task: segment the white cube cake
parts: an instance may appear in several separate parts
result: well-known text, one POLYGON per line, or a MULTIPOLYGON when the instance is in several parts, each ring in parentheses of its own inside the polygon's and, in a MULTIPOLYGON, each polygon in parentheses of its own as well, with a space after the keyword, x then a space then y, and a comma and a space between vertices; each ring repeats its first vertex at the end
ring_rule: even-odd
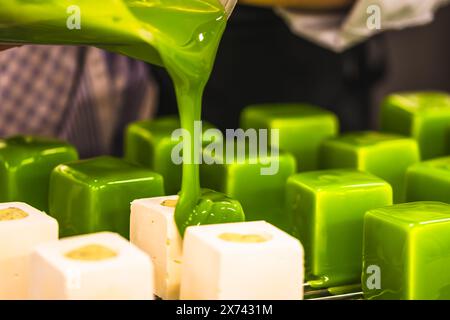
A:
POLYGON ((103 232, 92 234, 72 237, 40 245, 35 250, 32 256, 31 269, 31 299, 81 300, 101 300, 132 299, 136 300, 153 299, 153 269, 151 261, 147 255, 116 233, 103 232))
POLYGON ((186 231, 184 243, 181 290, 180 299, 237 300, 276 300, 280 299, 295 300, 303 298, 303 280, 304 276, 303 257, 303 248, 298 240, 270 224, 262 221, 188 227, 186 231))
POLYGON ((55 219, 36 209, 24 203, 16 202, 0 203, 0 300, 11 299, 24 299, 28 298, 30 266, 30 256, 36 245, 49 241, 58 240, 58 224, 55 219))
POLYGON ((144 199, 134 201, 131 206, 130 237, 130 241, 148 254, 151 258, 155 268, 155 295, 165 300, 174 300, 179 298, 180 279, 181 273, 182 245, 182 240, 179 234, 174 218, 174 214, 178 196, 161 197, 144 199))

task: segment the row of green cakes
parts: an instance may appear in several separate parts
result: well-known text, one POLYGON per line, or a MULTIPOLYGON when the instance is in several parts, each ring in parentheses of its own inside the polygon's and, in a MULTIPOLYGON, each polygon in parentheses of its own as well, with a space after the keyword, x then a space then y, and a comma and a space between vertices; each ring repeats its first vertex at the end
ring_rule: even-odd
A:
POLYGON ((67 236, 102 231, 112 231, 120 233, 123 237, 128 237, 129 231, 129 203, 135 199, 139 198, 164 195, 164 185, 162 176, 148 169, 131 164, 121 159, 110 157, 101 157, 79 161, 76 149, 67 143, 53 139, 27 136, 18 136, 2 140, 0 144, 0 202, 18 201, 27 203, 38 209, 49 213, 60 222, 60 236, 67 236))
MULTIPOLYGON (((263 219, 285 229, 287 228, 285 216, 283 212, 284 194, 285 184, 289 176, 296 172, 296 160, 290 153, 284 152, 273 154, 269 151, 264 155, 251 153, 245 145, 243 159, 238 158, 238 144, 232 147, 235 152, 231 158, 226 156, 226 139, 220 133, 213 138, 203 136, 203 144, 202 161, 200 165, 200 171, 202 187, 222 192, 241 203, 247 219, 251 221, 263 219), (276 174, 261 174, 262 170, 267 169, 276 162, 276 174), (215 140, 218 144, 216 151, 206 152, 206 148, 215 140)), ((178 122, 176 118, 169 117, 132 124, 128 127, 126 134, 125 158, 132 163, 145 165, 162 175, 166 183, 166 190, 172 192, 167 194, 178 194, 181 179, 181 164, 175 165, 171 155, 175 147, 182 141, 177 138, 172 139, 173 132, 178 129, 178 122), (151 161, 143 161, 143 159, 151 159, 151 161), (173 185, 169 186, 174 181, 173 185)), ((203 131, 214 128, 207 124, 202 126, 203 131)))
MULTIPOLYGON (((289 104, 291 105, 274 105, 252 106, 244 110, 241 119, 241 126, 246 129, 279 129, 279 139, 272 141, 272 146, 281 150, 280 162, 281 170, 275 177, 262 177, 257 172, 259 167, 253 163, 228 162, 224 164, 212 165, 201 165, 202 183, 205 187, 216 189, 236 198, 243 203, 245 211, 253 218, 261 218, 253 214, 275 213, 279 207, 277 203, 284 197, 283 185, 289 175, 295 170, 300 172, 321 169, 351 168, 369 172, 389 182, 393 188, 395 204, 406 201, 405 173, 408 167, 419 162, 425 148, 415 130, 407 136, 389 132, 360 132, 348 133, 338 136, 338 122, 333 114, 314 106, 289 104), (296 169, 290 164, 292 157, 295 157, 296 169)), ((126 157, 129 161, 144 165, 165 176, 167 194, 174 194, 178 192, 181 173, 181 166, 174 164, 171 158, 172 149, 178 142, 170 137, 178 125, 178 120, 174 118, 151 120, 130 125, 126 135, 126 157)), ((394 95, 393 97, 405 97, 406 102, 401 99, 387 98, 382 110, 405 109, 404 104, 413 103, 424 105, 411 110, 419 110, 413 117, 427 123, 419 126, 436 133, 432 141, 439 140, 438 144, 445 145, 448 139, 446 130, 450 125, 445 127, 442 122, 446 121, 448 110, 444 94, 419 93, 415 94, 394 95), (437 123, 434 127, 432 120, 428 121, 428 108, 437 123)), ((382 128, 390 128, 385 124, 386 120, 382 120, 382 128)), ((397 114, 392 113, 390 123, 397 114)), ((208 143, 208 139, 203 138, 204 145, 208 143)), ((402 121, 402 117, 397 115, 398 121, 402 121)), ((445 153, 442 146, 440 153, 445 153)), ((205 129, 212 125, 204 125, 205 129)))
POLYGON ((287 213, 290 217, 293 227, 292 234, 302 241, 305 252, 305 279, 314 288, 326 288, 361 283, 365 299, 450 299, 448 288, 450 281, 450 272, 448 268, 450 253, 450 205, 442 202, 414 202, 392 205, 392 190, 389 184, 381 179, 368 173, 345 169, 301 173, 290 177, 288 181, 287 194, 287 213))
MULTIPOLYGON (((334 116, 315 107, 290 105, 275 112, 269 112, 267 106, 262 107, 260 118, 268 119, 273 129, 280 129, 280 141, 273 150, 284 149, 278 153, 253 156, 247 153, 244 160, 201 165, 202 184, 233 197, 242 203, 248 221, 265 220, 299 238, 305 247, 306 279, 315 287, 326 287, 358 282, 362 272, 366 275, 367 297, 380 298, 394 297, 406 299, 420 297, 396 288, 397 295, 384 294, 395 286, 389 281, 390 267, 395 266, 394 260, 386 264, 365 262, 366 256, 384 258, 367 252, 374 248, 382 248, 383 244, 366 246, 368 230, 373 223, 365 213, 383 207, 389 212, 397 210, 391 204, 397 202, 426 200, 448 202, 449 158, 443 158, 420 162, 420 145, 415 138, 390 133, 370 132, 352 133, 336 136, 337 124, 334 116), (309 158, 320 171, 296 173, 304 152, 311 152, 309 158), (261 170, 276 160, 278 168, 274 174, 262 175, 261 170), (285 112, 290 129, 283 134, 283 116, 285 112), (311 131, 321 132, 318 139, 310 139, 311 131), (304 125, 308 130, 296 134, 294 129, 304 125), (377 270, 388 276, 377 281, 377 270), (271 115, 277 119, 270 122, 271 115)), ((138 199, 165 195, 164 187, 177 193, 178 185, 167 186, 167 181, 178 181, 182 169, 173 163, 171 153, 178 141, 172 141, 171 134, 178 126, 178 119, 168 118, 132 124, 127 133, 126 160, 147 165, 147 169, 120 159, 105 157, 78 161, 75 149, 67 144, 50 140, 27 137, 8 138, 2 143, 3 158, 5 195, 12 195, 2 201, 33 201, 35 195, 32 191, 42 185, 39 202, 33 202, 36 207, 46 210, 46 197, 50 199, 49 213, 59 221, 61 236, 65 236, 109 230, 129 237, 129 202, 138 199), (149 163, 142 163, 146 158, 151 159, 149 163), (39 171, 41 181, 35 176, 39 171)), ((416 229, 445 224, 445 218, 432 220, 429 213, 447 212, 444 204, 427 205, 420 203, 407 206, 402 212, 416 211, 417 228, 413 228, 402 237, 395 230, 399 246, 389 246, 398 251, 406 242, 411 250, 405 257, 402 274, 408 273, 413 262, 408 254, 422 255, 420 247, 409 242, 416 229)), ((440 285, 436 284, 427 291, 430 297, 446 297, 435 293, 440 285)), ((251 107, 246 117, 257 117, 258 107, 251 107)), ((439 126, 439 139, 446 141, 446 131, 439 126)), ((445 237, 437 234, 433 241, 447 243, 445 237)), ((409 276, 401 285, 406 288, 411 285, 409 276)), ((449 284, 443 272, 440 284, 449 284)), ((224 155, 210 154, 210 158, 219 159, 224 155)), ((445 245, 438 255, 446 257, 445 245)), ((384 239, 368 236, 377 243, 384 239)), ((436 256, 436 264, 441 268, 441 259, 436 256)), ((425 263, 418 263, 417 268, 425 268, 425 263)), ((425 248, 424 255, 432 249, 425 248)), ((203 148, 210 141, 204 140, 203 148)))
MULTIPOLYGON (((297 167, 301 169, 302 155, 304 153, 310 168, 354 168, 372 173, 388 181, 394 189, 394 202, 401 202, 405 200, 405 191, 404 174, 407 168, 418 161, 417 149, 413 141, 406 138, 389 134, 370 132, 352 133, 329 139, 337 132, 336 118, 331 114, 316 107, 287 105, 289 106, 251 107, 243 113, 242 120, 244 126, 251 126, 264 127, 259 119, 266 119, 266 127, 280 129, 280 141, 277 146, 289 152, 282 152, 280 158, 280 173, 271 177, 265 177, 258 174, 258 166, 245 164, 229 163, 221 165, 202 165, 202 178, 204 186, 219 190, 237 197, 247 209, 249 215, 253 218, 254 212, 265 211, 264 215, 274 214, 283 198, 283 183, 295 170, 290 153, 296 157, 297 167), (311 139, 307 132, 314 132, 317 139, 311 139), (268 191, 259 193, 257 188, 268 191), (252 179, 257 179, 247 188, 252 179)), ((26 137, 17 137, 2 141, 2 169, 5 177, 2 181, 3 191, 1 195, 3 201, 18 200, 26 201, 43 210, 47 210, 48 187, 33 188, 28 182, 28 177, 33 176, 40 186, 48 186, 49 172, 58 164, 77 159, 76 151, 72 146, 60 142, 26 137)), ((176 143, 169 136, 178 126, 178 120, 173 118, 138 123, 130 126, 127 136, 126 158, 134 162, 146 165, 163 176, 167 195, 178 193, 181 170, 181 166, 174 165, 170 158, 171 151, 176 143)), ((445 197, 416 197, 413 187, 408 200, 445 200, 445 197)), ((415 98, 411 95, 406 95, 406 101, 428 101, 424 98, 415 98)), ((434 107, 428 102, 427 106, 433 110, 434 118, 438 118, 438 107, 434 107)), ((440 141, 445 141, 445 134, 439 121, 440 141)), ((433 94, 431 101, 445 100, 442 96, 439 100, 433 94)), ((442 117, 446 117, 447 110, 444 103, 442 117)), ((411 174, 407 177, 412 181, 418 174, 411 174)), ((430 94, 423 94, 426 98, 430 94)))

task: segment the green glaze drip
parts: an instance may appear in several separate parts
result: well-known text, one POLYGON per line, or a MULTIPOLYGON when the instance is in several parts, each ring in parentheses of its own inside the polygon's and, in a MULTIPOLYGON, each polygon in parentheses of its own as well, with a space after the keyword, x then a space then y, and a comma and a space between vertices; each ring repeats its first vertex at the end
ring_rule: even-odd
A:
MULTIPOLYGON (((169 6, 174 1, 162 1, 163 6, 156 10, 151 6, 148 11, 151 16, 145 14, 145 3, 135 1, 136 6, 131 6, 131 11, 145 21, 151 21, 152 25, 159 25, 159 29, 172 36, 177 35, 173 42, 166 41, 166 38, 156 39, 155 44, 164 65, 168 71, 174 82, 178 104, 181 127, 194 136, 194 121, 201 121, 202 99, 204 88, 211 74, 218 46, 226 25, 226 14, 221 4, 216 0, 200 0, 192 3, 193 8, 187 8, 178 12, 179 8, 169 6)), ((238 202, 230 199, 224 195, 210 190, 201 190, 199 174, 199 167, 195 160, 197 156, 195 145, 199 142, 193 141, 189 144, 190 152, 184 152, 181 193, 175 212, 175 218, 179 231, 183 237, 186 227, 193 225, 244 221, 244 216, 242 208, 238 202)), ((139 57, 139 52, 133 52, 134 48, 128 48, 129 52, 123 51, 129 55, 139 57)), ((183 7, 188 7, 185 3, 183 7)))
POLYGON ((185 229, 189 226, 207 224, 215 224, 231 222, 238 222, 246 220, 243 211, 243 210, 239 202, 228 197, 218 192, 207 189, 201 189, 200 195, 193 199, 190 194, 184 198, 181 196, 175 212, 175 219, 181 234, 184 234, 185 229), (180 203, 184 199, 185 203, 180 203), (190 202, 191 200, 195 200, 195 202, 190 202))

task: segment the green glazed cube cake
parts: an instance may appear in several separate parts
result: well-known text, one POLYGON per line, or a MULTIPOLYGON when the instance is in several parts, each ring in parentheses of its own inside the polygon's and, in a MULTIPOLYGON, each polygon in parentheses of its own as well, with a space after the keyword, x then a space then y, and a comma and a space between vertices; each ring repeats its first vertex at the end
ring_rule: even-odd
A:
POLYGON ((408 300, 419 299, 446 300, 450 299, 450 205, 438 202, 414 202, 371 210, 366 214, 364 224, 363 265, 362 284, 365 298, 370 299, 408 300))
POLYGON ((297 163, 297 167, 299 171, 308 171, 318 169, 318 164, 319 148, 322 141, 327 138, 338 135, 339 125, 337 117, 331 112, 314 106, 303 104, 271 104, 269 105, 260 105, 250 106, 245 109, 241 116, 241 127, 247 129, 251 128, 258 129, 279 129, 279 143, 272 142, 277 148, 291 153, 295 156, 297 163))
MULTIPOLYGON (((146 120, 133 123, 127 127, 125 135, 125 157, 127 161, 147 167, 163 176, 165 184, 165 190, 166 194, 177 194, 181 188, 181 184, 182 166, 174 163, 171 157, 172 151, 179 142, 171 139, 172 133, 176 130, 180 128, 180 120, 176 117, 169 116, 151 120, 146 120)), ((207 123, 202 123, 203 130, 211 129, 215 127, 207 123)), ((210 142, 203 138, 203 143, 210 142)))
POLYGON ((416 201, 439 201, 447 203, 450 203, 450 156, 426 161, 414 165, 409 168, 407 172, 407 199, 409 202, 416 201))
POLYGON ((356 132, 345 134, 339 137, 330 139, 324 142, 321 149, 321 165, 323 169, 352 168, 371 173, 389 182, 393 188, 395 203, 405 202, 405 175, 408 167, 420 161, 420 154, 417 142, 413 139, 401 136, 391 134, 368 131, 365 132, 356 132))
POLYGON ((396 133, 413 137, 418 141, 420 148, 423 160, 444 156, 449 154, 448 143, 448 130, 450 123, 450 95, 438 92, 419 92, 415 93, 401 93, 388 96, 382 104, 381 113, 381 130, 396 133))
POLYGON ((218 155, 204 155, 204 158, 216 161, 215 163, 204 162, 200 167, 201 181, 202 187, 209 188, 224 193, 228 196, 240 202, 244 210, 247 221, 253 221, 264 220, 284 230, 288 227, 286 218, 287 218, 283 205, 285 198, 285 185, 288 177, 296 172, 296 162, 294 157, 290 153, 282 152, 277 155, 267 155, 264 157, 246 155, 245 161, 240 161, 236 158, 230 160, 218 155), (262 174, 265 169, 274 170, 269 174, 262 174))
POLYGON ((14 201, 25 202, 34 207, 43 211, 48 211, 48 194, 50 175, 53 169, 60 164, 66 162, 78 159, 78 154, 75 148, 69 144, 55 139, 26 136, 18 136, 0 140, 0 202, 9 202, 14 201))
POLYGON ((301 241, 305 250, 305 264, 306 280, 314 287, 327 287, 359 283, 361 274, 363 226, 364 216, 367 210, 392 204, 392 188, 387 182, 371 174, 351 169, 341 169, 339 170, 331 170, 315 171, 297 174, 290 177, 287 183, 287 194, 286 198, 287 210, 291 227, 290 232, 301 241))
POLYGON ((106 156, 67 163, 56 167, 52 173, 50 183, 50 195, 49 199, 50 215, 57 219, 59 223, 61 237, 105 231, 116 232, 127 238, 129 234, 130 204, 133 200, 164 195, 164 188, 162 176, 148 169, 131 164, 121 159, 106 156))

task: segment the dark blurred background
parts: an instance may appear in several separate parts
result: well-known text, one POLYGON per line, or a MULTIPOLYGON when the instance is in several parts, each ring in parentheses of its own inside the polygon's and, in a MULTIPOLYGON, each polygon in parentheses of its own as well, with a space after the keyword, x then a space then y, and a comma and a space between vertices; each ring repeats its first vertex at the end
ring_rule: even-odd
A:
MULTIPOLYGON (((215 68, 205 93, 203 117, 222 129, 238 127, 239 112, 247 105, 261 103, 301 102, 316 104, 334 111, 340 118, 343 131, 375 128, 377 123, 377 109, 383 97, 392 91, 417 90, 442 90, 450 92, 450 7, 445 7, 438 12, 435 21, 429 25, 398 31, 389 31, 373 38, 341 54, 335 54, 291 33, 284 22, 269 9, 238 6, 230 21, 219 50, 215 68)), ((173 87, 165 71, 161 69, 153 68, 161 87, 159 110, 159 115, 176 114, 177 110, 173 87)))

